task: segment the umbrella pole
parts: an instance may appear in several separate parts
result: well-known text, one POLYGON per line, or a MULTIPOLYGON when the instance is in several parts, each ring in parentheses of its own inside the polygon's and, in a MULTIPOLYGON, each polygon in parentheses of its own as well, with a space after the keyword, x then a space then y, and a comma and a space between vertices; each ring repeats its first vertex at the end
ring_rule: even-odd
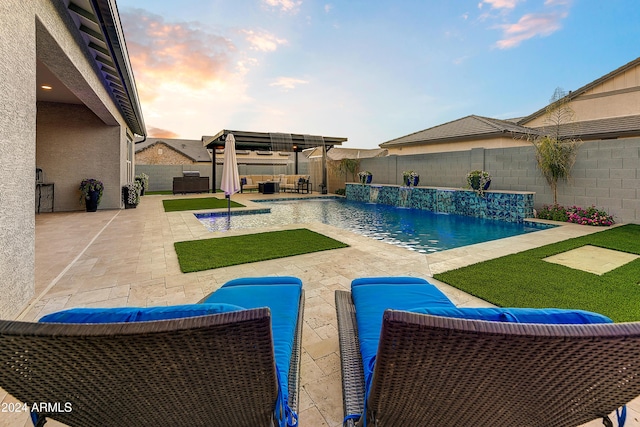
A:
POLYGON ((226 199, 227 197, 228 205, 228 216, 230 219, 230 195, 225 195, 226 199))

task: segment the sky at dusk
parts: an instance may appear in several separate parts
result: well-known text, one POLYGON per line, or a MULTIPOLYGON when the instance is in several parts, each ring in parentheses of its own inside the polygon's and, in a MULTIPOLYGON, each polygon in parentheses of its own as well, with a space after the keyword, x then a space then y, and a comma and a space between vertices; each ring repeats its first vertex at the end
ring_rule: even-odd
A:
POLYGON ((636 0, 350 0, 335 1, 287 0, 119 0, 117 2, 149 137, 197 139, 224 129, 307 134, 349 138, 343 147, 376 148, 383 142, 472 114, 504 119, 525 116, 545 106, 557 87, 573 91, 640 56, 640 3, 636 0))

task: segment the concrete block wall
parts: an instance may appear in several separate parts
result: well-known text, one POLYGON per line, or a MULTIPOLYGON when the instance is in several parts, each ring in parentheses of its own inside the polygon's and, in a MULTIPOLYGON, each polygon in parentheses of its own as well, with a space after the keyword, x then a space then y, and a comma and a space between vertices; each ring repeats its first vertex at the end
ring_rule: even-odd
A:
POLYGON ((401 185, 403 178, 403 171, 413 170, 420 175, 419 185, 428 186, 463 187, 466 182, 466 174, 470 171, 471 159, 469 150, 458 152, 425 154, 402 156, 393 156, 365 159, 361 159, 360 170, 369 170, 373 175, 373 183, 401 185))
MULTIPOLYGON (((400 185, 403 170, 414 170, 420 174, 420 186, 466 187, 466 174, 473 169, 482 169, 490 172, 492 176, 491 189, 500 190, 536 192, 534 206, 538 210, 545 204, 553 204, 553 195, 549 186, 537 168, 533 146, 492 149, 477 149, 455 152, 400 156, 391 156, 373 159, 361 159, 361 170, 370 170, 373 174, 373 183, 400 185)), ((592 205, 605 210, 619 223, 640 223, 640 138, 593 141, 582 143, 569 182, 560 182, 558 186, 558 203, 565 206, 588 207, 592 205)))

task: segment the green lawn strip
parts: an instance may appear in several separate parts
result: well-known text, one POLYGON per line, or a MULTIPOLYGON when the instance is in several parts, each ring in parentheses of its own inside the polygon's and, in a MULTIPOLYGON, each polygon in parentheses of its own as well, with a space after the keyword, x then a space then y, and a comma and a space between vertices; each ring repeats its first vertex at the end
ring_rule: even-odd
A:
POLYGON ((186 273, 279 258, 333 249, 348 247, 348 245, 307 229, 296 229, 237 236, 233 236, 192 241, 176 242, 175 247, 182 272, 186 273))
POLYGON ((487 261, 439 274, 433 275, 437 279, 501 307, 566 308, 581 309, 600 313, 612 318, 615 322, 640 321, 640 258, 600 276, 544 261, 543 258, 586 245, 591 245, 640 255, 640 225, 630 224, 584 236, 487 261))
MULTIPOLYGON (((208 198, 177 199, 163 200, 165 212, 170 212, 190 210, 197 210, 227 208, 228 204, 227 199, 220 199, 213 197, 208 198)), ((243 207, 245 206, 232 200, 231 203, 231 207, 243 207)))
POLYGON ((145 195, 171 195, 174 193, 170 190, 165 190, 167 191, 145 191, 145 195))

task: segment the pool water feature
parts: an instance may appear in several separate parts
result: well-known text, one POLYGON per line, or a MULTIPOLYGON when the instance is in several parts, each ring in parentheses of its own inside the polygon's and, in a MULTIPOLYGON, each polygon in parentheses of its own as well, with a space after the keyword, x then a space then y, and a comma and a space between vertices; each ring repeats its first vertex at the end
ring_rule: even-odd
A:
POLYGON ((211 231, 225 231, 231 229, 255 228, 319 222, 337 227, 381 241, 423 253, 429 253, 522 234, 537 231, 548 226, 530 222, 516 223, 432 212, 420 209, 402 208, 385 205, 351 201, 339 198, 317 198, 313 199, 294 199, 260 202, 271 209, 271 213, 232 215, 229 219, 226 213, 194 214, 211 231))

